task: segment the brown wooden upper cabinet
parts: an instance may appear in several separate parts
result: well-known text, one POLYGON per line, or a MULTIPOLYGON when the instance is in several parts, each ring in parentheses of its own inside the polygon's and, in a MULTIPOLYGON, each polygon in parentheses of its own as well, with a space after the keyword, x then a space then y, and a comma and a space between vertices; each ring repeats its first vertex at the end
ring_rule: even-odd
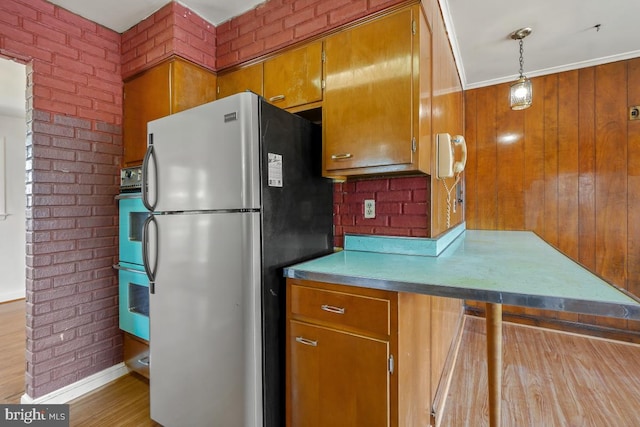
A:
POLYGON ((414 5, 340 32, 325 39, 325 72, 326 84, 323 102, 323 173, 327 176, 340 176, 397 173, 419 171, 430 174, 431 146, 431 78, 431 34, 421 6, 414 5))
POLYGON ((221 73, 218 77, 218 99, 249 90, 259 95, 263 95, 263 63, 258 63, 229 72, 225 73, 221 73))
POLYGON ((215 100, 216 84, 216 75, 212 72, 180 58, 173 57, 168 60, 140 74, 125 82, 123 108, 124 117, 123 122, 123 143, 124 149, 123 166, 127 167, 141 164, 146 150, 147 140, 146 122, 162 117, 211 101, 215 100))
POLYGON ((316 41, 278 55, 264 62, 264 97, 271 103, 284 109, 290 108, 322 101, 322 67, 323 41, 316 41))
POLYGON ((322 41, 316 41, 295 49, 286 51, 264 61, 228 72, 221 73, 218 78, 218 99, 248 90, 264 96, 269 102, 283 109, 290 109, 311 104, 310 109, 319 105, 313 104, 322 101, 322 41))

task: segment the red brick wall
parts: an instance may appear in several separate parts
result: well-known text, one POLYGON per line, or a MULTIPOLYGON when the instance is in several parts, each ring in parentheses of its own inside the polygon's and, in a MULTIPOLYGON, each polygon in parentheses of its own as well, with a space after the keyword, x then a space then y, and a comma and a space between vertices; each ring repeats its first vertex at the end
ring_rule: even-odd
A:
POLYGON ((219 25, 217 29, 217 68, 221 69, 256 57, 311 37, 370 14, 403 2, 405 0, 270 0, 256 8, 219 25))
POLYGON ((179 3, 172 2, 122 34, 122 75, 124 79, 150 67, 168 57, 175 54, 215 71, 216 43, 216 28, 193 12, 179 3))
POLYGON ((117 207, 113 198, 118 192, 118 173, 121 155, 122 89, 120 62, 120 35, 42 0, 1 0, 0 5, 0 55, 28 63, 27 148, 27 234, 26 393, 34 399, 122 361, 122 334, 118 328, 118 304, 116 275, 110 266, 117 261, 117 207))
POLYGON ((335 246, 342 247, 345 233, 421 237, 428 237, 430 233, 429 227, 430 197, 430 181, 428 177, 399 177, 345 182, 334 184, 334 206, 335 246), (376 217, 372 219, 364 219, 364 199, 375 199, 376 217))

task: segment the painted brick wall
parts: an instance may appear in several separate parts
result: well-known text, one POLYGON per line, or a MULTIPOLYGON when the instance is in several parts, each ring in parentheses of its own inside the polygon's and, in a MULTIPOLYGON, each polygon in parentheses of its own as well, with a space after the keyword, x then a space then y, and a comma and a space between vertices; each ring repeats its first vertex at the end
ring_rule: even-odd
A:
POLYGON ((405 0, 270 0, 256 8, 219 25, 217 29, 217 68, 220 69, 237 64, 311 37, 402 2, 405 0))
POLYGON ((34 399, 122 361, 122 334, 118 328, 117 281, 111 265, 117 261, 117 206, 113 200, 118 191, 118 173, 122 150, 121 130, 122 116, 122 86, 120 60, 120 35, 42 0, 1 0, 0 5, 0 55, 28 64, 27 115, 26 227, 27 233, 26 393, 34 399))
POLYGON ((335 246, 342 247, 345 233, 421 237, 428 237, 430 233, 429 227, 430 197, 430 181, 428 177, 399 177, 353 181, 334 184, 334 206, 335 246), (370 219, 364 219, 364 199, 375 199, 376 218, 370 219))
POLYGON ((124 79, 152 66, 171 55, 176 54, 207 68, 215 70, 216 45, 216 28, 193 12, 179 3, 172 2, 122 34, 122 75, 124 79))

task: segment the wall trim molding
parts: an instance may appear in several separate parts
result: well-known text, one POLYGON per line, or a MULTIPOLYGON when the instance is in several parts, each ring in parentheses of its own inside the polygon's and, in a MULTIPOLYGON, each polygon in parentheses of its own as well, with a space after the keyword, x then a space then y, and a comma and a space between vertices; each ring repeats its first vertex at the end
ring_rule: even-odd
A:
POLYGON ((20 404, 64 404, 96 389, 116 379, 129 373, 128 369, 122 361, 120 363, 66 386, 52 392, 48 394, 34 399, 27 395, 26 393, 21 396, 20 404))
MULTIPOLYGON (((562 73, 562 72, 571 71, 608 64, 612 63, 636 58, 640 56, 640 50, 627 52, 610 56, 597 58, 590 60, 567 64, 559 66, 536 70, 531 70, 526 73, 527 77, 531 79, 535 77, 539 77, 562 73)), ((512 82, 518 78, 517 74, 507 76, 494 79, 470 83, 463 81, 463 87, 465 91, 499 84, 512 82)))
POLYGON ((25 299, 26 295, 26 290, 24 286, 19 290, 14 290, 3 292, 0 293, 0 303, 3 303, 12 302, 25 299))

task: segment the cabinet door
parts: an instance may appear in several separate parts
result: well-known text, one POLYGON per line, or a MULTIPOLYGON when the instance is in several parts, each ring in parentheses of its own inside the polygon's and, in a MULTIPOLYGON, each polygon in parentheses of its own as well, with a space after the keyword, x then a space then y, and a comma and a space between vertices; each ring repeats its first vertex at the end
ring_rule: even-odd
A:
POLYGON ((148 70, 124 84, 123 118, 123 143, 124 149, 123 166, 141 165, 146 150, 147 142, 147 122, 214 100, 216 89, 216 75, 212 72, 181 59, 175 58, 162 63, 148 70))
POLYGON ((304 104, 321 101, 322 97, 322 40, 305 45, 301 48, 286 52, 266 61, 264 65, 264 96, 270 102, 282 108, 288 108, 304 104))
POLYGON ((390 376, 388 371, 389 343, 357 335, 290 320, 289 326, 288 347, 287 421, 289 427, 321 427, 331 426, 354 427, 388 427, 390 422, 390 376))
POLYGON ((413 60, 413 13, 410 8, 397 13, 330 36, 325 42, 326 59, 325 64, 326 85, 324 97, 324 116, 323 120, 324 138, 324 173, 347 169, 411 164, 413 160, 413 122, 414 118, 412 72, 413 60))
POLYGON ((220 99, 231 95, 249 90, 257 94, 262 95, 263 93, 263 63, 259 63, 224 74, 218 76, 218 91, 217 98, 220 99))
POLYGON ((171 84, 172 88, 171 101, 171 114, 215 100, 216 96, 216 75, 212 72, 180 59, 176 59, 172 64, 171 84))
POLYGON ((124 84, 123 117, 123 144, 124 148, 123 163, 124 167, 141 164, 146 150, 147 140, 146 142, 147 133, 146 128, 147 122, 171 114, 169 73, 171 64, 167 62, 159 65, 147 71, 124 84))

